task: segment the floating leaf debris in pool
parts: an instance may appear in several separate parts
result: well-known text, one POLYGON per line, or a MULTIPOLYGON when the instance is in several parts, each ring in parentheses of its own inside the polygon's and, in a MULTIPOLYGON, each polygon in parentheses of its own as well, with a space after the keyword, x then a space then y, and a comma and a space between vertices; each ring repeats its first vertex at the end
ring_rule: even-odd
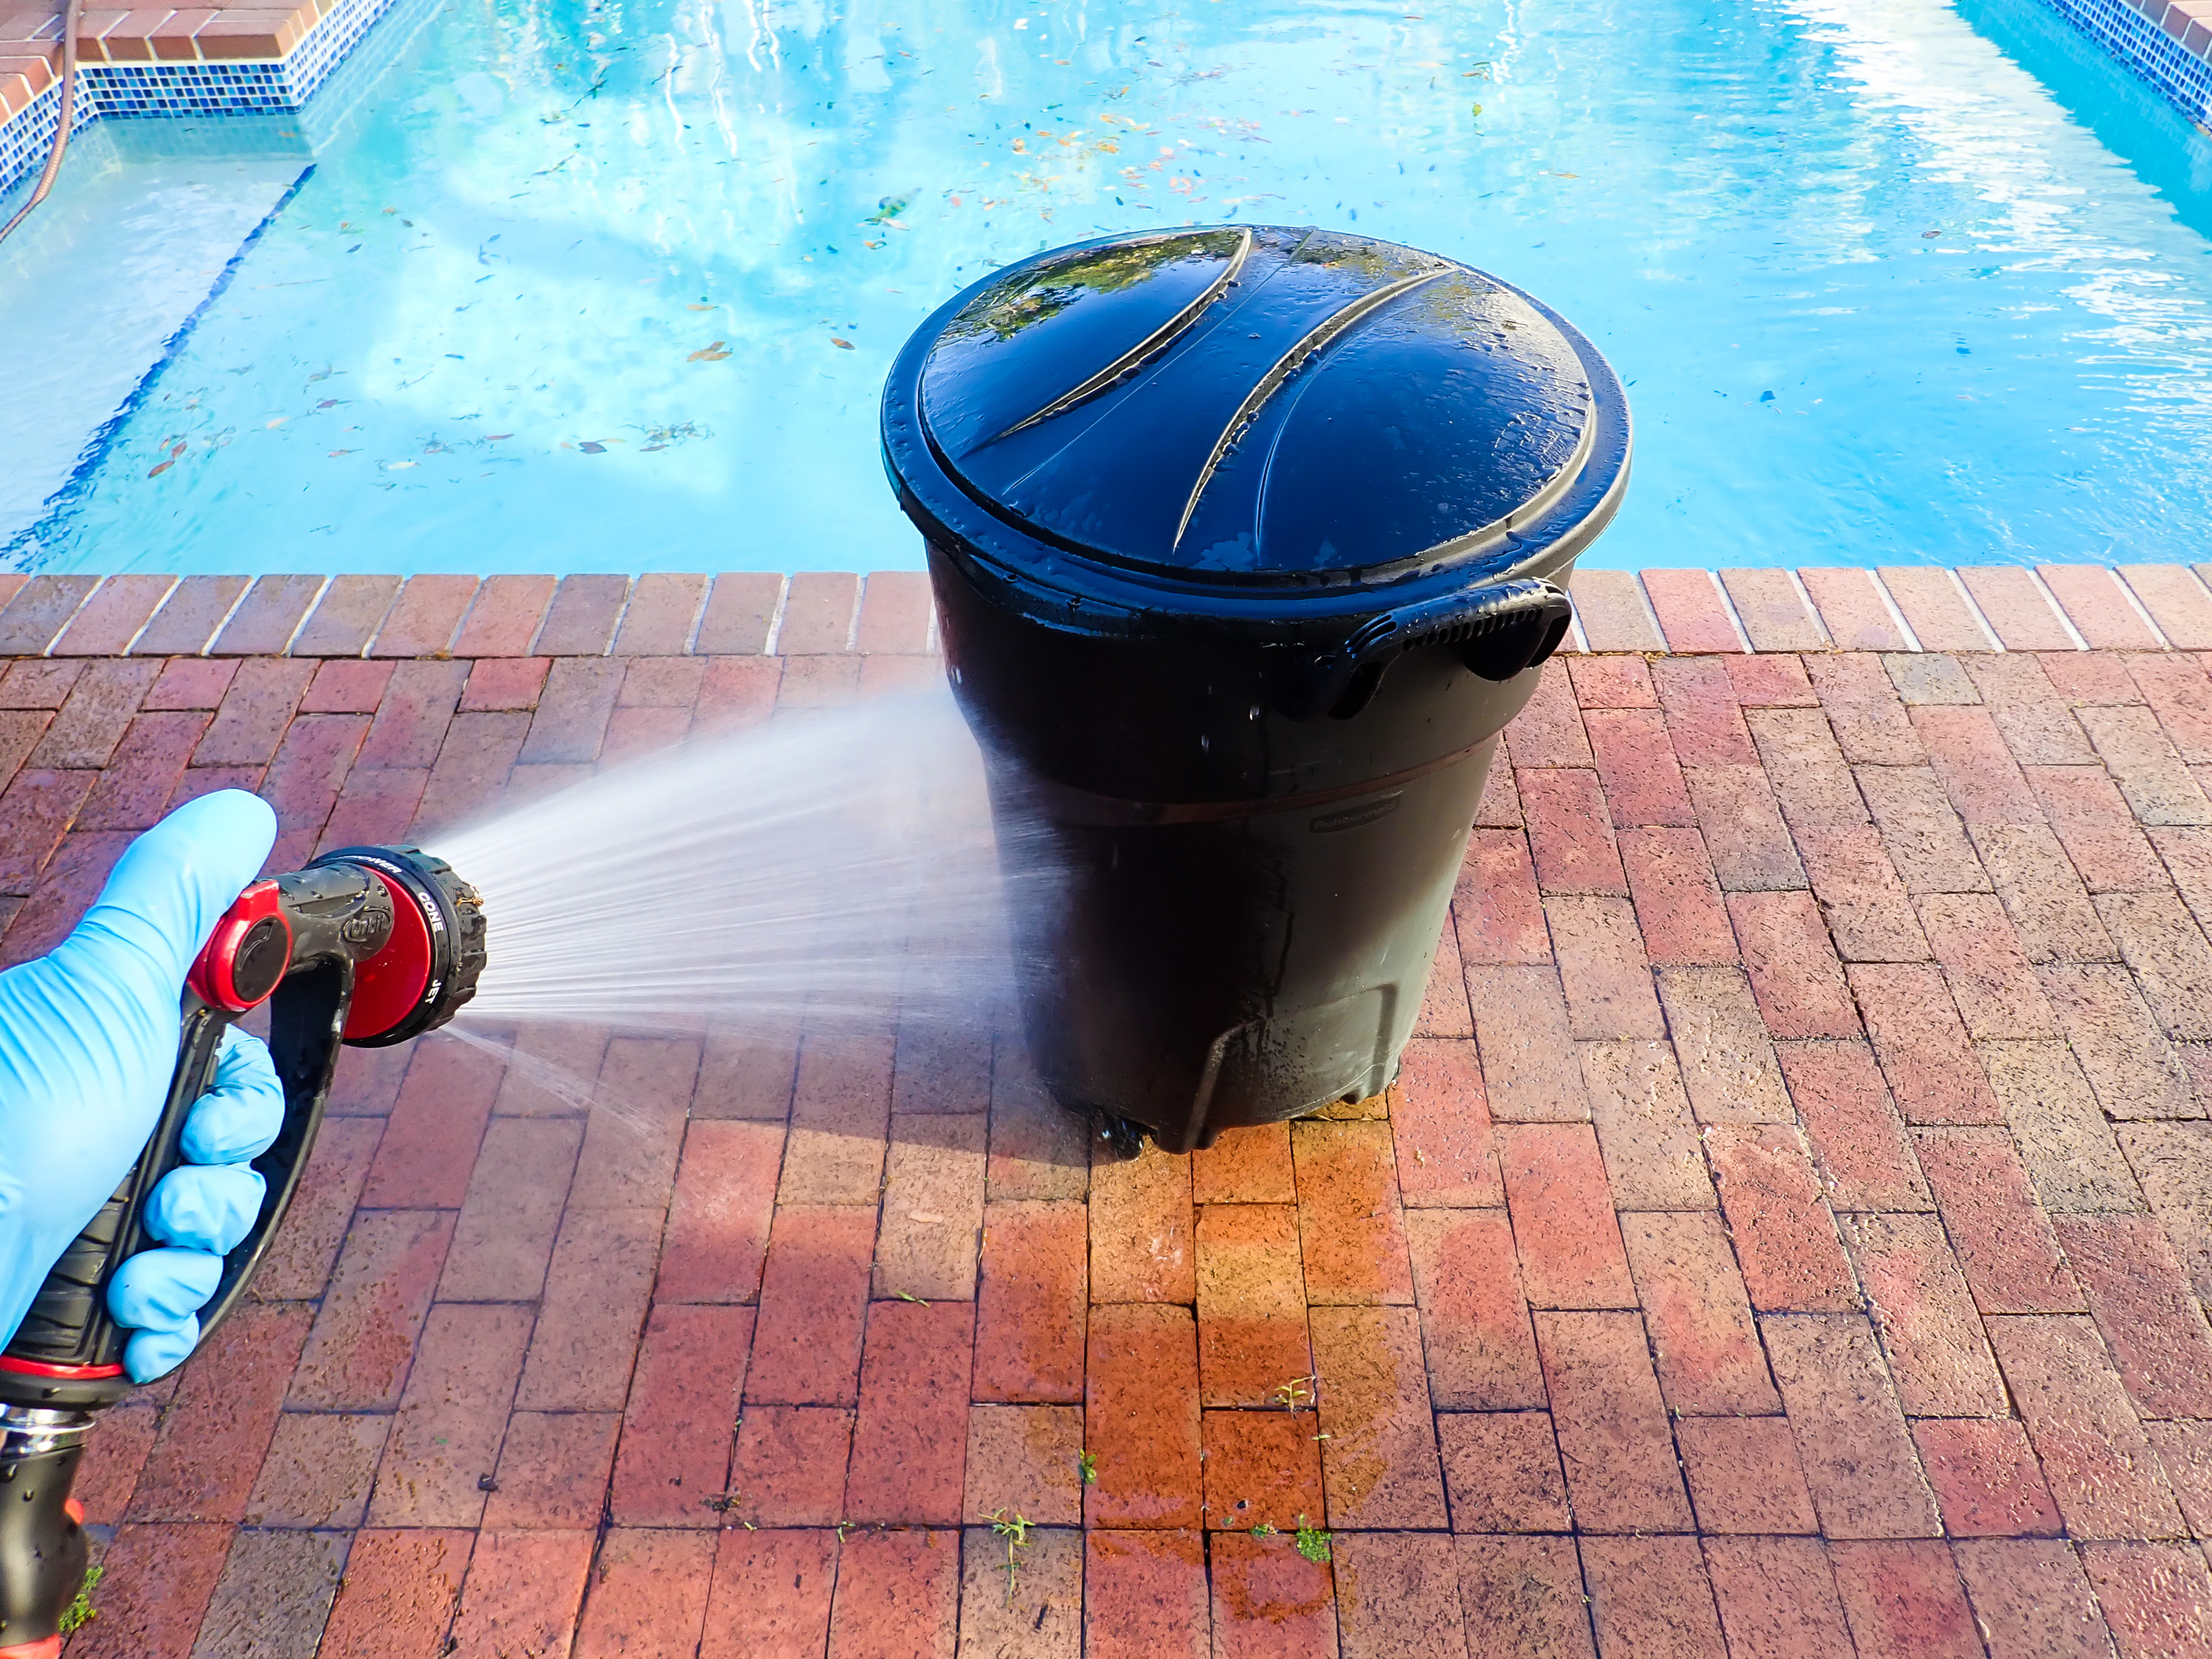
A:
POLYGON ((717 339, 706 347, 694 351, 687 356, 686 362, 720 362, 732 355, 723 340, 717 339))
POLYGON ((848 350, 857 349, 853 343, 846 339, 836 337, 832 337, 831 343, 834 346, 848 350))
POLYGON ((1762 391, 1759 400, 1762 403, 1770 403, 1775 401, 1775 394, 1771 391, 1762 391))
POLYGON ((702 302, 700 303, 687 303, 685 309, 696 312, 705 312, 716 308, 714 305, 702 302))
POLYGON ((650 453, 666 449, 696 438, 711 438, 711 430, 690 422, 673 425, 638 428, 642 431, 647 441, 641 453, 650 453))
POLYGON ((1938 238, 1942 234, 1940 229, 1931 229, 1921 233, 1923 240, 1938 238))
POLYGON ((595 441, 586 441, 579 443, 578 447, 583 453, 594 454, 605 453, 606 446, 602 442, 595 441))

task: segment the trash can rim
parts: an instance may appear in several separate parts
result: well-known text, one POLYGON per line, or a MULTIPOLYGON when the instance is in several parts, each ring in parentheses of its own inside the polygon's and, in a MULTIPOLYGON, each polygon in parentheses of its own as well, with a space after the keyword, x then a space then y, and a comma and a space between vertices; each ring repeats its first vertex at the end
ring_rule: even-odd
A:
POLYGON ((1482 544, 1393 565, 1313 571, 1230 572, 1162 568, 1104 555, 1032 524, 1017 524, 979 499, 933 441, 924 418, 923 383, 933 352, 948 328, 980 295, 1023 273, 1095 248, 1146 246, 1252 228, 1228 225, 1107 234, 1040 252, 987 274, 943 303, 908 337, 888 376, 881 404, 881 435, 885 467, 903 508, 938 550, 979 581, 1018 591, 1024 609, 1079 611, 1087 623, 1109 626, 1116 611, 1143 612, 1156 627, 1163 612, 1296 627, 1510 577, 1547 575, 1567 565, 1611 520, 1625 489, 1633 434, 1620 380, 1590 340, 1554 309, 1512 283, 1462 262, 1349 233, 1344 238, 1435 261, 1437 274, 1464 270, 1532 308, 1574 352, 1592 397, 1579 465, 1528 518, 1482 544))

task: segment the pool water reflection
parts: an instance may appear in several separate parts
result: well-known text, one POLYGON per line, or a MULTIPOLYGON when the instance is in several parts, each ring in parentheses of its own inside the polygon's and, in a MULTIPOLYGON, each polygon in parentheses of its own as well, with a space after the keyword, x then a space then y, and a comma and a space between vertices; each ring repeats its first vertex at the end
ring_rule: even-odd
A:
MULTIPOLYGON (((1439 250, 1528 288, 1595 337, 1628 382, 1638 424, 1637 479, 1598 562, 1626 565, 2197 558, 2212 502, 2212 147, 2092 58, 2054 44, 2032 0, 1976 0, 1978 22, 1926 0, 1490 0, 1453 7, 1244 0, 1234 4, 775 3, 769 0, 457 0, 415 32, 253 241, 150 381, 52 501, 0 520, 10 563, 99 571, 878 568, 920 562, 877 459, 876 394, 896 344, 934 306, 995 265, 1047 245, 1135 227, 1228 221, 1327 224, 1439 250), (2068 102, 2119 111, 2160 164, 2131 167, 2069 112, 2068 102)), ((101 254, 59 198, 0 263, 0 308, 101 254)), ((64 189, 92 192, 114 164, 90 149, 64 189)), ((80 356, 101 345, 80 337, 29 349, 80 356)))

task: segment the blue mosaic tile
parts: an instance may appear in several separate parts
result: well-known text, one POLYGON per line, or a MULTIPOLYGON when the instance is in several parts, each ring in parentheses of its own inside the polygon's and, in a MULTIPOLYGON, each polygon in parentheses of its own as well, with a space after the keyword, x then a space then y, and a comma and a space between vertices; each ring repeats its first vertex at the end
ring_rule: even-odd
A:
POLYGON ((295 108, 306 102, 352 51, 369 28, 390 9, 394 0, 340 0, 340 3, 324 16, 284 64, 295 108))
POLYGON ((2179 40, 2121 0, 2045 0, 2046 3, 2103 46, 2127 69, 2160 93, 2200 127, 2212 128, 2212 63, 2185 49, 2179 40))
MULTIPOLYGON (((29 106, 0 127, 0 202, 11 212, 15 205, 7 199, 17 185, 27 185, 43 167, 50 150, 60 112, 60 88, 58 82, 34 97, 29 106)), ((98 118, 100 112, 94 100, 85 95, 81 87, 74 113, 72 137, 98 118)))
MULTIPOLYGON (((258 61, 81 64, 76 126, 80 130, 94 119, 172 117, 297 110, 305 106, 375 23, 391 9, 394 0, 341 0, 313 26, 289 57, 280 61, 258 61)), ((42 167, 52 143, 59 103, 58 85, 41 94, 21 114, 0 126, 0 200, 42 167)))

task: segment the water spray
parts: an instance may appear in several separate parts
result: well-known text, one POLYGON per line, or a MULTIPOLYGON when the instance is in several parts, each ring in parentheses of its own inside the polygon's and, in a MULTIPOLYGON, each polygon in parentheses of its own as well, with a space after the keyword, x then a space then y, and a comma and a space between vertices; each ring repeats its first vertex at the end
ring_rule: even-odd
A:
POLYGON ((473 995, 484 961, 485 923, 479 895, 442 860, 413 848, 352 847, 325 854, 301 870, 252 884, 219 921, 186 978, 178 1057, 159 1122, 135 1167, 52 1268, 0 1360, 0 1659, 58 1659, 62 1616, 83 1582, 89 1547, 71 1487, 95 1414, 131 1391, 121 1356, 129 1334, 109 1317, 105 1297, 112 1273, 129 1256, 152 1247, 143 1211, 158 1182, 179 1163, 186 1116, 213 1082, 219 1042, 228 1026, 264 1002, 270 1008, 269 1047, 285 1101, 282 1126, 272 1146, 252 1164, 266 1182, 260 1213, 246 1238, 227 1255, 216 1291, 201 1312, 202 1341, 239 1302, 290 1205, 325 1112, 339 1046, 388 1047, 444 1024, 473 995))

